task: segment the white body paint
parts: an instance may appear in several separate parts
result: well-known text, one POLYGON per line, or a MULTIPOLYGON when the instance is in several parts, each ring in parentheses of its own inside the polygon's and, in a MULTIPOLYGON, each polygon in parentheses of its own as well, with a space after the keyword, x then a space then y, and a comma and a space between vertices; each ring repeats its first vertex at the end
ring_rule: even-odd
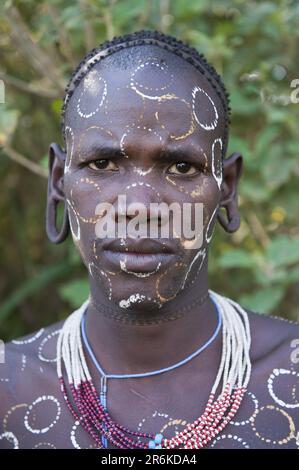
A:
POLYGON ((194 117, 196 121, 199 125, 202 128, 206 130, 213 130, 217 127, 218 123, 218 112, 213 100, 212 99, 203 89, 198 86, 195 86, 192 91, 192 105, 194 117), (207 97, 211 104, 214 114, 214 119, 208 124, 203 123, 199 118, 195 110, 196 99, 196 95, 199 93, 203 94, 207 97))
POLYGON ((221 138, 216 138, 212 145, 212 172, 218 186, 219 190, 221 189, 222 179, 222 169, 220 166, 220 171, 216 169, 215 145, 218 144, 219 144, 221 149, 221 155, 222 153, 222 147, 223 147, 221 138))
POLYGON ((107 93, 107 83, 96 70, 93 70, 88 73, 84 79, 83 86, 84 88, 78 100, 77 105, 77 111, 80 117, 87 119, 96 114, 102 106, 105 100, 107 93), (89 98, 93 98, 93 102, 97 104, 94 110, 86 113, 81 110, 81 100, 85 98, 85 94, 89 98))
POLYGON ((128 299, 124 299, 119 302, 119 306, 122 308, 128 308, 131 304, 138 303, 139 303, 146 299, 146 296, 142 295, 144 294, 135 293, 137 294, 132 294, 128 299))

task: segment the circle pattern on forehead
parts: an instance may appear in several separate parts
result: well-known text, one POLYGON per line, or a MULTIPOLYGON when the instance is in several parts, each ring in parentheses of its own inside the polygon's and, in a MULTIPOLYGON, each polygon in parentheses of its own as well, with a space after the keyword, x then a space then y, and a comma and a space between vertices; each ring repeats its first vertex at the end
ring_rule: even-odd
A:
POLYGON ((159 99, 164 92, 172 85, 174 78, 173 74, 168 72, 168 67, 166 63, 160 63, 159 59, 150 59, 145 62, 140 64, 133 72, 131 76, 130 83, 132 89, 142 96, 149 99, 159 99), (151 80, 150 73, 152 71, 154 72, 154 76, 157 82, 155 85, 149 80, 151 80), (161 83, 158 87, 157 83, 161 83), (158 92, 161 95, 157 95, 158 92))
POLYGON ((39 397, 29 406, 24 418, 24 423, 27 430, 35 434, 42 434, 47 432, 56 424, 60 417, 61 413, 61 407, 59 402, 54 396, 50 395, 44 395, 39 397), (33 408, 40 403, 46 402, 47 401, 51 401, 55 403, 57 407, 57 410, 56 415, 53 421, 47 426, 43 428, 32 428, 30 424, 29 423, 29 417, 31 412, 33 408))
MULTIPOLYGON (((126 128, 133 127, 140 124, 144 116, 146 99, 143 96, 136 94, 134 90, 132 90, 129 84, 116 87, 116 90, 113 90, 113 94, 112 99, 114 103, 117 103, 117 108, 119 103, 124 103, 129 104, 129 110, 126 110, 126 118, 128 122, 125 126, 126 128), (136 109, 142 108, 138 116, 136 116, 136 109), (131 106, 133 102, 135 106, 131 106)), ((116 118, 114 110, 112 107, 112 123, 115 124, 115 118, 116 118)), ((108 114, 109 115, 110 108, 109 107, 108 114)))
POLYGON ((120 148, 122 152, 126 158, 129 158, 128 144, 127 143, 128 138, 129 134, 133 131, 135 132, 135 129, 138 129, 140 133, 140 137, 144 137, 143 138, 147 135, 148 138, 158 141, 162 144, 163 142, 161 135, 156 131, 152 128, 140 125, 136 125, 133 130, 131 129, 127 129, 123 134, 120 141, 120 148))
POLYGON ((212 145, 212 172, 217 184, 219 189, 221 188, 222 180, 222 149, 223 147, 221 138, 216 138, 218 139, 215 139, 212 145))
POLYGON ((95 70, 91 70, 85 77, 83 80, 83 88, 78 99, 77 106, 77 111, 81 118, 89 118, 97 113, 103 104, 107 93, 107 84, 103 77, 95 70))
POLYGON ((155 117, 160 125, 162 129, 168 131, 170 134, 170 138, 174 140, 180 140, 184 139, 194 133, 195 128, 194 118, 191 107, 189 102, 181 98, 174 95, 166 98, 162 98, 157 102, 158 109, 155 113, 155 117), (176 115, 180 115, 180 120, 177 122, 171 118, 169 123, 169 116, 173 116, 174 109, 175 108, 176 115))
POLYGON ((192 91, 192 106, 195 119, 198 124, 202 128, 206 130, 213 130, 217 127, 218 123, 218 112, 213 100, 203 89, 198 86, 195 86, 192 91), (206 121, 204 119, 204 115, 206 112, 208 115, 206 121), (203 116, 200 119, 199 116, 203 116))

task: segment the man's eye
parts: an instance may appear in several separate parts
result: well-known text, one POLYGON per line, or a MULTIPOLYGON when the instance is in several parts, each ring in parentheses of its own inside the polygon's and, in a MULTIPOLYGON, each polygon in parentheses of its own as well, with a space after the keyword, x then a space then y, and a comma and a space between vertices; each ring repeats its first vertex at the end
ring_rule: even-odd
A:
POLYGON ((191 175, 196 174, 198 171, 193 165, 187 162, 180 162, 173 164, 168 171, 172 173, 178 174, 182 174, 191 175))
POLYGON ((117 168, 117 167, 111 160, 107 159, 98 159, 93 161, 88 164, 88 167, 94 170, 116 170, 117 168))

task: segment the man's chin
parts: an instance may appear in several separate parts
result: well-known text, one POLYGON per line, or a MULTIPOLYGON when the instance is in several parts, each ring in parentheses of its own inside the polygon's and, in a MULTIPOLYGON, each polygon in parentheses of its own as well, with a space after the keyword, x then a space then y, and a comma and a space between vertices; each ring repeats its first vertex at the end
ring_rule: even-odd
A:
MULTIPOLYGON (((122 296, 123 297, 116 300, 118 307, 124 310, 124 311, 138 313, 139 311, 144 314, 147 311, 155 311, 162 306, 162 305, 157 296, 149 295, 151 294, 146 294, 140 291, 122 296)), ((115 303, 115 298, 114 301, 115 303)))

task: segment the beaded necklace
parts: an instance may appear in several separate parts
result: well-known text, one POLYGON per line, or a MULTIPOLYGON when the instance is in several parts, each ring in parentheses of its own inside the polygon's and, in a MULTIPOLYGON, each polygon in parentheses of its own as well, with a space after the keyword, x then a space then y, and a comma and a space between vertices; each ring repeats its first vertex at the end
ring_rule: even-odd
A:
MULTIPOLYGON (((84 312, 81 321, 81 333, 83 340, 85 346, 88 351, 91 358, 95 366, 99 372, 101 376, 100 400, 104 408, 107 409, 107 379, 116 379, 137 378, 141 378, 160 374, 174 369, 188 362, 196 356, 207 348, 214 340, 217 336, 221 327, 222 323, 222 317, 219 309, 216 303, 215 305, 216 309, 218 318, 217 326, 212 336, 198 349, 193 353, 183 360, 178 362, 171 366, 161 369, 145 373, 125 374, 106 374, 97 360, 90 344, 87 337, 86 330, 86 314, 87 308, 84 312)), ((102 438, 103 447, 107 448, 107 440, 103 435, 102 438)))
MULTIPOLYGON (((170 439, 165 438, 162 434, 142 433, 128 429, 113 420, 106 408, 107 378, 129 378, 126 376, 145 376, 142 374, 106 375, 96 360, 96 365, 102 376, 100 398, 94 385, 85 360, 81 336, 84 341, 84 313, 89 302, 88 300, 67 318, 60 332, 57 343, 57 372, 62 392, 68 407, 76 420, 76 424, 81 424, 89 433, 101 449, 107 447, 107 441, 118 448, 128 449, 141 448, 201 448, 207 445, 216 435, 220 433, 234 416, 239 408, 249 382, 251 371, 251 364, 249 353, 251 340, 248 316, 244 309, 234 301, 209 290, 209 294, 217 309, 218 315, 218 325, 213 335, 206 344, 184 360, 170 367, 145 374, 152 375, 167 371, 185 363, 207 347, 215 338, 222 324, 222 354, 218 372, 203 414, 170 439), (62 370, 63 364, 65 369, 72 398, 72 403, 69 398, 62 370), (216 392, 222 380, 222 389, 216 399, 216 392)), ((90 345, 87 349, 92 352, 90 345)))

